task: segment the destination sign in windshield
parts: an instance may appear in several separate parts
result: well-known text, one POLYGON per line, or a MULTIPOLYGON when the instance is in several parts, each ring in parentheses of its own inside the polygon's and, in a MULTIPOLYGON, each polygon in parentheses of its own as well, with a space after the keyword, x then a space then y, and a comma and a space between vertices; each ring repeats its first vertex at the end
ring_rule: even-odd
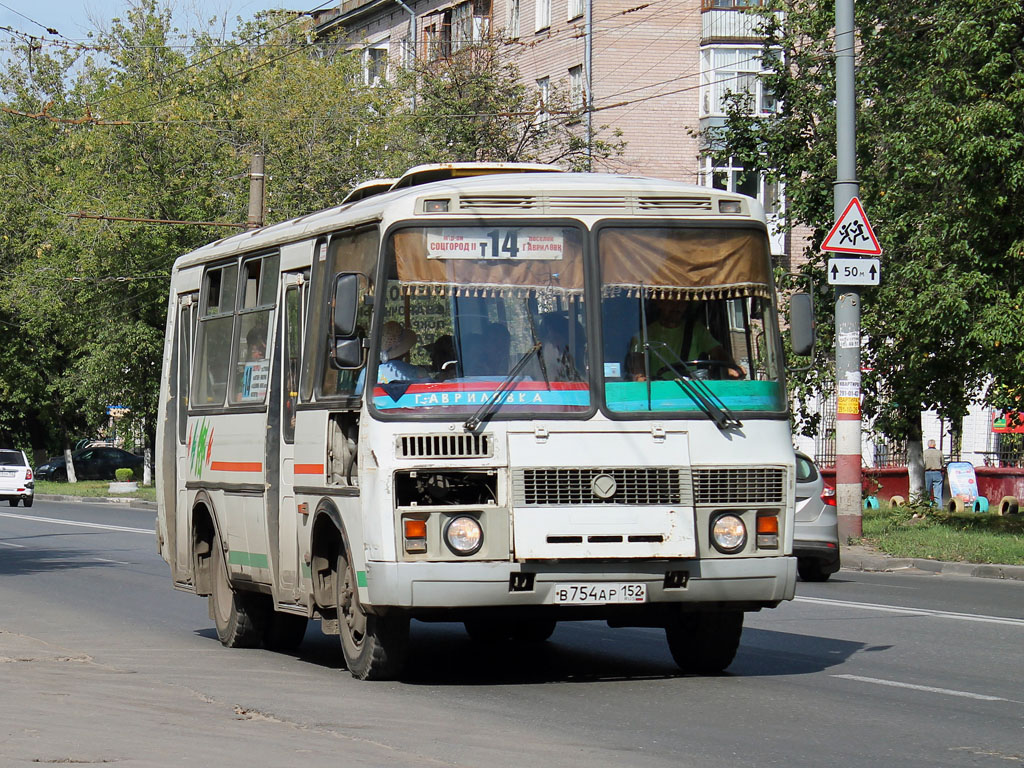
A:
POLYGON ((564 248, 563 230, 554 228, 460 228, 426 231, 427 258, 432 259, 538 260, 562 260, 564 248))

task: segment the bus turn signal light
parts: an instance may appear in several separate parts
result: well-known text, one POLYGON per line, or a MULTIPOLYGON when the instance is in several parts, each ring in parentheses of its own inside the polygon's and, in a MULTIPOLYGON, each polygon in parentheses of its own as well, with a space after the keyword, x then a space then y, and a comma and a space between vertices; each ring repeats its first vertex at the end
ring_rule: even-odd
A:
POLYGON ((425 520, 417 519, 404 519, 403 523, 404 541, 405 551, 412 554, 423 553, 427 551, 427 526, 425 520))
POLYGON ((762 514, 757 517, 757 547, 760 549, 778 549, 778 540, 779 524, 777 514, 762 514))

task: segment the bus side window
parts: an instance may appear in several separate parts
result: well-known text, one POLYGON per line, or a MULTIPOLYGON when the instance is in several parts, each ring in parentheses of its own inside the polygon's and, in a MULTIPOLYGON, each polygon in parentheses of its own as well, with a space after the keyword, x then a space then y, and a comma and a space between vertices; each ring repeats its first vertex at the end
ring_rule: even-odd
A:
POLYGON ((205 274, 202 287, 197 346, 191 391, 192 397, 190 405, 194 407, 223 405, 225 397, 231 357, 231 339, 234 317, 237 270, 237 265, 233 263, 228 265, 209 268, 205 274))
POLYGON ((264 402, 269 384, 270 360, 267 353, 268 337, 275 302, 278 271, 278 256, 275 254, 243 261, 239 301, 239 321, 236 326, 238 335, 235 339, 235 377, 232 392, 232 403, 260 404, 264 402))

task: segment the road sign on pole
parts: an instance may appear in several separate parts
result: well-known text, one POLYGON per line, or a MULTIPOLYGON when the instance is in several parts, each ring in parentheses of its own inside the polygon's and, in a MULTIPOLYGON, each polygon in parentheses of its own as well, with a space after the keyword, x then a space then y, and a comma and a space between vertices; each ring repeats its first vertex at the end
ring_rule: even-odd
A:
POLYGON ((869 256, 881 255, 882 250, 860 203, 856 196, 851 199, 822 244, 821 250, 828 252, 845 253, 869 256))
POLYGON ((828 283, 834 285, 854 285, 877 286, 880 281, 880 263, 878 258, 829 258, 827 268, 828 283))

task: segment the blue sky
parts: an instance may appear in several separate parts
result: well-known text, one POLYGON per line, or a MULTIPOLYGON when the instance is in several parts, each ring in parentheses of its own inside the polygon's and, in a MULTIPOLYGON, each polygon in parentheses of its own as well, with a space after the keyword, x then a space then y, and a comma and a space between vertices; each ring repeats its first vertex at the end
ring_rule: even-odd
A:
MULTIPOLYGON (((45 31, 47 27, 54 29, 64 38, 76 41, 85 40, 89 31, 107 25, 112 18, 123 15, 132 4, 129 0, 0 0, 0 27, 8 27, 23 33, 54 38, 45 31)), ((226 17, 229 31, 234 27, 236 17, 250 18, 262 10, 285 7, 295 10, 307 10, 306 5, 317 6, 321 0, 164 0, 163 4, 172 8, 177 26, 182 30, 192 28, 215 17, 223 21, 226 17)), ((10 39, 8 34, 0 34, 0 45, 6 46, 10 39)))

